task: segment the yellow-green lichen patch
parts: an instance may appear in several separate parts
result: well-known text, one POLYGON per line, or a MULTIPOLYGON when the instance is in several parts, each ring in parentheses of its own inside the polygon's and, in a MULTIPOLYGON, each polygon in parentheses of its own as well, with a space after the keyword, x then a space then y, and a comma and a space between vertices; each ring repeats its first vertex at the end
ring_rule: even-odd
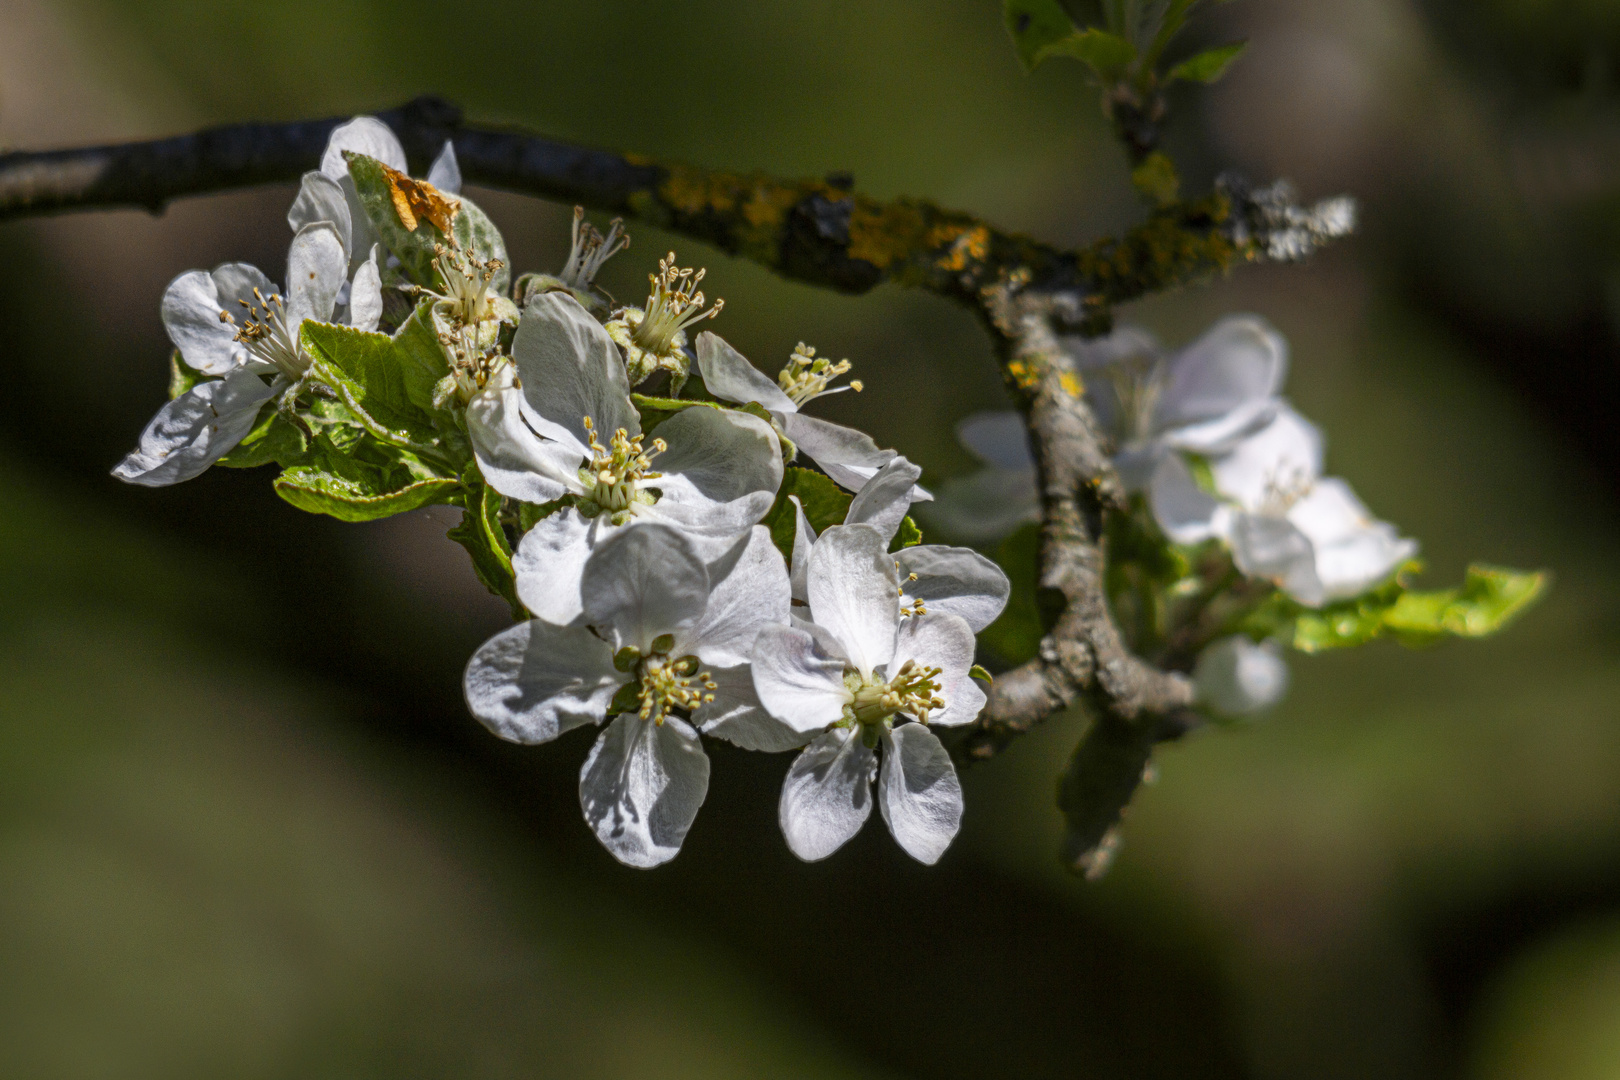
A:
POLYGON ((856 197, 850 218, 847 253, 850 258, 863 260, 882 270, 910 259, 925 243, 927 224, 925 213, 933 208, 902 199, 883 204, 864 197, 856 197))

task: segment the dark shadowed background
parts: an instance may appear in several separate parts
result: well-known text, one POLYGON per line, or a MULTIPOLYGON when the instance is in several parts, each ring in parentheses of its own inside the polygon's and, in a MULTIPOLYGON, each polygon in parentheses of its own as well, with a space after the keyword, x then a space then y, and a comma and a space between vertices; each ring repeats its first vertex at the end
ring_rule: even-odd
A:
MULTIPOLYGON (((1307 267, 1256 269, 1123 312, 1179 343, 1230 309, 1263 313, 1292 341, 1291 397, 1330 432, 1329 466, 1423 544, 1434 584, 1454 581, 1470 558, 1554 571, 1553 595, 1501 639, 1413 653, 1390 646, 1296 661, 1293 697, 1266 720, 1170 746, 1132 814, 1116 870, 1089 886, 1058 868, 1054 781, 1081 723, 1061 717, 968 776, 964 833, 936 869, 913 864, 875 824, 826 864, 800 865, 776 832, 775 796, 788 761, 713 744, 714 783, 681 858, 652 873, 619 868, 582 826, 575 785, 588 734, 537 749, 502 745, 464 713, 457 679, 471 648, 503 622, 432 511, 364 527, 301 515, 275 498, 265 474, 218 470, 169 491, 124 488, 106 474, 164 398, 167 350, 157 300, 177 272, 242 258, 280 276, 290 186, 185 201, 158 218, 123 212, 0 225, 0 1076, 26 1077, 908 1077, 1605 1078, 1620 1075, 1620 575, 1615 509, 1620 459, 1620 8, 1600 0, 1241 0, 1204 18, 1199 37, 1252 43, 1223 84, 1178 96, 1169 144, 1195 192, 1226 167, 1363 199, 1364 232, 1307 267)), ((436 90, 484 120, 700 164, 800 175, 848 169, 872 195, 921 194, 1053 242, 1076 243, 1125 226, 1140 212, 1090 91, 1061 63, 1022 75, 991 0, 315 2, 0 0, 0 143, 35 148, 174 133, 212 122, 351 114, 436 90)), ((828 402, 942 478, 972 466, 949 432, 957 418, 1005 400, 984 340, 968 314, 890 286, 862 299, 822 294, 646 227, 601 280, 627 301, 671 245, 728 303, 715 329, 768 368, 801 340, 854 361, 867 390, 828 402)), ((518 271, 559 267, 570 208, 473 190, 505 232, 518 271)))

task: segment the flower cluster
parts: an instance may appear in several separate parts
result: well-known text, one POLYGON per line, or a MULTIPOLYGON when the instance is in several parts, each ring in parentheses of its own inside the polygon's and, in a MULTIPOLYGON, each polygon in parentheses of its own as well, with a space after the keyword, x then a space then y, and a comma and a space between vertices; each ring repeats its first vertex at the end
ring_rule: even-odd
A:
MULTIPOLYGON (((1114 463, 1127 490, 1140 497, 1158 530, 1173 545, 1219 544, 1243 577, 1273 586, 1298 605, 1311 609, 1361 595, 1387 581, 1416 555, 1418 544, 1372 516, 1344 480, 1323 475, 1322 433, 1280 396, 1289 361, 1286 341, 1262 319, 1246 315, 1225 317, 1200 338, 1179 351, 1167 352, 1145 331, 1125 326, 1102 338, 1067 340, 1067 355, 1082 378, 1093 410, 1114 440, 1114 463)), ((984 541, 1038 517, 1032 461, 1022 423, 1015 413, 981 413, 961 424, 958 437, 987 465, 980 472, 948 484, 930 518, 949 532, 984 541)), ((1201 701, 1218 714, 1237 715, 1258 711, 1278 701, 1287 687, 1287 672, 1276 645, 1239 636, 1209 644, 1194 670, 1201 701)))
POLYGON ((829 856, 870 816, 873 780, 884 818, 903 849, 932 864, 954 838, 964 807, 950 756, 932 729, 972 722, 985 702, 974 663, 975 635, 1003 610, 1010 586, 997 565, 970 549, 922 544, 909 508, 929 498, 916 465, 857 430, 801 412, 817 397, 862 385, 831 386, 851 368, 800 343, 773 379, 711 331, 687 336, 723 308, 697 289, 705 274, 661 259, 644 306, 613 308, 593 286, 602 263, 629 243, 616 221, 604 236, 575 215, 572 249, 559 272, 509 279, 500 234, 464 195, 450 143, 424 181, 410 178, 400 143, 380 121, 362 116, 334 130, 319 170, 305 176, 288 219, 294 231, 284 290, 243 263, 181 275, 164 296, 163 319, 175 346, 173 395, 114 474, 135 484, 172 485, 220 465, 281 465, 275 489, 295 505, 355 521, 444 502, 465 511, 453 537, 470 551, 479 577, 513 604, 516 623, 481 646, 468 665, 463 688, 471 713, 503 739, 542 744, 577 726, 604 725, 580 771, 583 816, 604 846, 626 865, 654 867, 677 854, 708 789, 707 737, 766 752, 800 750, 783 786, 779 818, 790 849, 806 860, 829 856))

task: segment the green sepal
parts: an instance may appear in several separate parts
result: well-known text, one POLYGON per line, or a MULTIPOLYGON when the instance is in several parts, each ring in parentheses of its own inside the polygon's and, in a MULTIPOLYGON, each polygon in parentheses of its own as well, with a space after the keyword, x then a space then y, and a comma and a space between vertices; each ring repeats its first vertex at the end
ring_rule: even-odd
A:
POLYGON ((305 434, 283 413, 275 401, 265 403, 253 428, 240 443, 220 459, 217 464, 232 468, 250 468, 273 463, 285 468, 301 464, 309 454, 310 444, 305 434))
POLYGON ((1209 84, 1217 81, 1225 72, 1230 65, 1246 48, 1247 42, 1241 41, 1213 48, 1197 54, 1176 65, 1165 76, 1165 83, 1177 80, 1184 80, 1209 84))
POLYGON ((177 348, 170 355, 170 376, 168 390, 169 399, 173 400, 188 392, 199 384, 212 378, 186 364, 177 348))
POLYGON ((641 654, 638 649, 631 646, 626 646, 615 652, 613 659, 613 666, 618 671, 627 673, 641 660, 641 654))
POLYGON ((843 523, 853 496, 839 488, 837 484, 823 474, 799 467, 787 467, 775 503, 761 522, 770 529, 773 542, 787 559, 791 560, 797 526, 794 507, 788 496, 797 496, 811 525, 818 534, 829 527, 843 523))
POLYGON ((1044 58, 1043 50, 1074 33, 1076 25, 1056 0, 1004 0, 1003 9, 1005 26, 1011 36, 1020 61, 1026 71, 1033 71, 1044 58))
POLYGON ((907 515, 902 519, 890 550, 897 551, 903 548, 915 546, 922 542, 923 536, 921 529, 911 516, 907 515))
POLYGON ((988 684, 993 682, 993 677, 989 671, 979 664, 973 664, 970 668, 969 673, 970 677, 979 680, 988 684))
MULTIPOLYGON (((433 266, 436 244, 448 245, 446 235, 426 219, 418 220, 416 230, 407 229, 394 207, 389 182, 381 163, 364 155, 346 151, 345 157, 362 206, 386 247, 397 257, 408 280, 421 286, 444 288, 433 266)), ((491 289, 502 295, 506 294, 510 281, 506 250, 500 233, 480 208, 464 196, 453 196, 458 208, 451 220, 451 232, 459 245, 484 260, 499 259, 503 265, 492 278, 491 289)))
POLYGON ((1086 28, 1044 45, 1035 55, 1034 64, 1038 64, 1053 56, 1063 56, 1079 60, 1091 69, 1099 81, 1107 83, 1117 80, 1137 57, 1136 48, 1123 37, 1097 28, 1086 28))
POLYGON ((641 705, 641 690, 640 681, 633 680, 620 687, 611 700, 607 709, 607 715, 611 716, 622 713, 634 713, 639 712, 641 705))

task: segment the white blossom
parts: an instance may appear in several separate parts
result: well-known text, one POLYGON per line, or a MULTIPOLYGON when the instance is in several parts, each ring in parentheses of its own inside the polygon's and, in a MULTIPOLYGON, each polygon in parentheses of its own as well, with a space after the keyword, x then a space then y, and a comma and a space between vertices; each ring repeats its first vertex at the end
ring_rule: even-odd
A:
MULTIPOLYGON (((337 296, 344 286, 347 261, 334 225, 318 221, 300 229, 289 248, 286 291, 277 290, 267 277, 247 263, 226 264, 211 271, 191 271, 177 277, 166 290, 161 309, 164 325, 186 365, 206 375, 223 375, 224 379, 204 381, 163 406, 141 435, 139 446, 112 471, 119 479, 146 486, 164 486, 197 477, 247 435, 263 403, 300 385, 312 363, 301 342, 301 327, 306 320, 347 323, 359 315, 358 329, 373 330, 381 311, 380 295, 374 304, 358 302, 347 311, 337 311, 337 296), (261 376, 273 378, 267 386, 261 376)), ((375 294, 375 250, 355 276, 371 282, 375 294)))
MULTIPOLYGON (((902 616, 939 612, 961 616, 976 634, 1000 616, 1010 594, 1010 583, 999 565, 970 548, 918 543, 894 552, 902 616)), ((911 504, 910 497, 922 470, 903 457, 896 457, 873 477, 853 498, 843 524, 866 524, 876 528, 889 546, 911 504)), ((794 600, 808 603, 807 578, 809 555, 817 536, 795 497, 796 530, 791 567, 794 600)))
POLYGON ((1220 639, 1206 647, 1200 654, 1193 672, 1193 683, 1198 703, 1221 715, 1236 717, 1258 713, 1275 705, 1286 695, 1290 679, 1288 668, 1277 643, 1269 639, 1258 644, 1246 637, 1239 635, 1220 639))
POLYGON ((893 836, 907 852, 924 863, 936 863, 958 831, 963 807, 961 787, 947 751, 929 727, 967 724, 977 716, 986 698, 970 675, 974 652, 974 633, 961 617, 940 612, 902 618, 894 560, 880 531, 869 524, 830 527, 812 546, 807 566, 808 619, 767 626, 760 633, 753 652, 753 679, 761 702, 772 715, 794 730, 816 736, 788 771, 779 806, 779 819, 790 848, 807 862, 826 857, 854 836, 871 812, 873 779, 877 779, 877 801, 893 836))
POLYGON ((546 743, 569 729, 618 715, 600 735, 581 769, 580 797, 585 819, 606 848, 627 865, 650 868, 676 856, 706 793, 710 765, 699 740, 699 730, 755 749, 786 749, 803 743, 803 737, 771 718, 760 706, 746 668, 759 628, 788 619, 787 570, 765 527, 752 528, 717 559, 706 563, 687 536, 654 523, 622 531, 596 549, 582 574, 583 612, 574 626, 559 626, 538 617, 516 625, 486 642, 470 660, 463 685, 470 710, 497 735, 517 743, 546 743))
POLYGON ((937 499, 922 510, 926 522, 959 539, 982 543, 1001 539, 1025 522, 1040 521, 1040 506, 1035 462, 1028 445, 1028 433, 1022 416, 1014 410, 976 412, 958 423, 955 432, 960 443, 981 462, 983 467, 972 474, 947 480, 939 488, 937 499))
MULTIPOLYGON (((705 388, 718 399, 743 404, 756 403, 770 414, 775 425, 794 446, 817 463, 836 483, 855 492, 898 455, 894 449, 880 449, 869 436, 855 429, 802 414, 801 407, 816 398, 850 389, 860 390, 860 382, 838 387, 829 386, 832 379, 849 371, 848 360, 833 365, 801 344, 777 380, 771 380, 719 336, 708 331, 698 336, 695 349, 705 388)), ((918 487, 913 500, 928 500, 933 496, 918 487)))
POLYGON ((779 442, 769 424, 747 413, 695 404, 664 421, 651 441, 643 437, 618 348, 597 321, 569 294, 554 291, 530 298, 512 346, 512 367, 469 401, 466 420, 479 466, 489 484, 504 495, 540 505, 569 496, 569 503, 543 519, 524 537, 514 557, 519 596, 532 612, 557 624, 569 624, 581 611, 580 579, 589 553, 625 525, 656 521, 681 530, 708 552, 746 532, 769 511, 784 473, 779 442))

